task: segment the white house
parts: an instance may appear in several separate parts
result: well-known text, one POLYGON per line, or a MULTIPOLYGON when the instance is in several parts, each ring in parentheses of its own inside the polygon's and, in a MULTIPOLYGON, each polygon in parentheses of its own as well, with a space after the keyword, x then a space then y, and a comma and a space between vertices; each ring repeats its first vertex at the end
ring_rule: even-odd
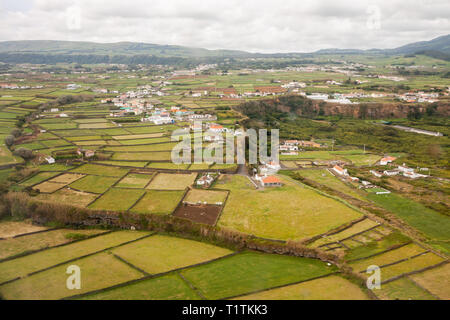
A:
POLYGON ((397 159, 396 157, 392 157, 388 156, 390 157, 385 157, 380 160, 380 165, 384 166, 390 163, 391 163, 397 159))
POLYGON ((395 176, 399 174, 399 171, 393 170, 390 171, 386 170, 383 173, 384 175, 389 176, 395 176))
POLYGON ((48 164, 54 164, 55 163, 55 159, 52 157, 46 157, 45 160, 46 160, 48 164))
POLYGON ((376 177, 381 178, 382 176, 382 174, 381 173, 374 170, 371 170, 370 173, 376 177))

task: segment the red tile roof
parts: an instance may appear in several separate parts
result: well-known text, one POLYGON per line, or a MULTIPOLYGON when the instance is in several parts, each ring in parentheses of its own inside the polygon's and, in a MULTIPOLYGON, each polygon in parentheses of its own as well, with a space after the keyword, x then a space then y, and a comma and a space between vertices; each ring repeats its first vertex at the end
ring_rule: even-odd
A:
POLYGON ((267 177, 262 180, 264 184, 277 184, 277 183, 281 184, 281 180, 274 176, 269 176, 267 177))

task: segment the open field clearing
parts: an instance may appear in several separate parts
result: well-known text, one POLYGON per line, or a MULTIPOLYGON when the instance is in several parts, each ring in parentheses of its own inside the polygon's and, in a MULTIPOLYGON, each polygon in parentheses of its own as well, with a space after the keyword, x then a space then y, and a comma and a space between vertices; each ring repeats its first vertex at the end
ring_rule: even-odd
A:
POLYGON ((123 168, 119 168, 107 166, 103 166, 92 164, 86 164, 72 170, 70 171, 76 173, 77 173, 94 175, 112 177, 122 177, 128 173, 128 170, 123 168))
POLYGON ((37 200, 45 202, 61 203, 70 204, 76 207, 85 207, 89 204, 96 199, 97 195, 95 194, 83 192, 78 191, 67 188, 62 188, 64 189, 59 190, 54 193, 50 194, 39 194, 36 198, 37 200))
POLYGON ((61 172, 69 170, 74 168, 73 166, 69 166, 64 164, 46 164, 38 166, 39 170, 45 172, 45 171, 52 172, 59 171, 61 172))
POLYGON ((142 168, 144 168, 147 166, 148 162, 128 161, 95 161, 95 163, 102 164, 119 167, 142 168))
POLYGON ((443 300, 450 300, 450 264, 448 263, 440 267, 428 270, 422 273, 409 276, 414 282, 427 290, 438 297, 443 300))
POLYGON ((0 223, 0 238, 11 238, 20 235, 35 232, 46 230, 49 228, 45 227, 37 226, 31 224, 31 222, 20 222, 8 221, 4 221, 0 223))
POLYGON ((188 193, 184 200, 184 202, 193 203, 198 203, 200 202, 210 204, 225 203, 225 201, 227 197, 227 192, 219 191, 207 190, 193 189, 188 192, 188 193))
POLYGON ((390 266, 385 267, 381 269, 382 273, 382 281, 394 278, 403 274, 420 270, 433 266, 437 265, 445 260, 433 253, 429 252, 427 253, 410 259, 390 266))
POLYGON ((171 151, 176 144, 177 143, 163 143, 159 144, 146 145, 134 146, 107 146, 103 149, 106 151, 119 152, 147 152, 156 151, 154 152, 161 151, 171 151))
POLYGON ((364 195, 365 194, 343 182, 339 179, 333 175, 326 169, 321 169, 319 170, 305 170, 299 171, 296 173, 303 177, 314 181, 326 186, 330 188, 344 193, 353 197, 365 201, 364 195))
POLYGON ((357 223, 350 227, 338 233, 326 236, 316 241, 310 246, 315 248, 326 244, 331 243, 337 242, 352 236, 353 235, 360 233, 375 227, 379 225, 379 224, 372 220, 368 219, 364 219, 363 221, 357 223))
POLYGON ((37 185, 32 188, 35 190, 39 190, 40 193, 52 193, 56 191, 65 187, 67 185, 63 183, 61 183, 44 182, 42 183, 37 185))
POLYGON ((368 296, 356 285, 345 279, 338 276, 331 275, 327 277, 309 281, 298 284, 247 295, 234 300, 369 300, 368 296))
POLYGON ((163 136, 165 134, 163 133, 151 133, 153 134, 149 134, 131 135, 126 135, 116 136, 112 136, 113 139, 118 140, 134 140, 138 139, 155 138, 159 138, 163 136))
POLYGON ((193 184, 197 176, 195 173, 191 174, 170 174, 160 173, 155 177, 147 188, 151 190, 184 190, 193 184))
POLYGON ((152 178, 154 174, 146 175, 148 174, 129 174, 123 178, 117 185, 117 187, 122 188, 138 188, 142 189, 146 187, 152 178))
POLYGON ((322 195, 315 191, 289 180, 283 178, 284 187, 261 190, 255 190, 254 187, 246 177, 238 176, 223 176, 216 184, 215 188, 231 191, 219 223, 220 226, 228 227, 243 232, 266 238, 285 240, 298 240, 324 233, 361 217, 360 213, 335 200, 322 195))
POLYGON ((20 280, 1 286, 0 287, 0 293, 7 299, 18 300, 52 300, 59 299, 100 289, 128 281, 134 280, 143 277, 142 273, 134 269, 107 253, 100 253, 92 256, 77 260, 76 263, 82 271, 82 285, 80 290, 69 290, 66 285, 67 277, 66 270, 71 263, 56 267, 20 280))
POLYGON ((171 141, 171 139, 167 137, 164 137, 160 138, 153 138, 143 139, 125 140, 121 140, 119 141, 121 145, 128 146, 143 145, 152 144, 156 144, 160 143, 169 142, 171 141))
POLYGON ((56 177, 48 181, 54 183, 69 184, 78 180, 84 177, 84 175, 80 174, 73 174, 67 173, 69 174, 64 174, 56 177))
POLYGON ((423 248, 413 243, 407 245, 397 249, 363 260, 352 263, 350 265, 354 270, 359 272, 364 271, 370 266, 373 265, 382 266, 390 264, 406 258, 410 258, 427 251, 423 248))
POLYGON ((28 187, 28 186, 32 186, 38 184, 43 181, 51 178, 56 176, 60 174, 60 172, 41 172, 33 176, 25 181, 21 183, 21 186, 28 187))
POLYGON ((113 247, 147 236, 149 233, 142 232, 120 231, 89 239, 61 247, 50 249, 12 260, 0 263, 0 283, 12 280, 18 277, 24 277, 30 274, 80 257, 98 252, 113 247))
POLYGON ((169 152, 143 152, 135 153, 137 152, 129 153, 120 153, 118 152, 113 154, 111 160, 115 160, 136 161, 170 161, 171 159, 171 153, 169 152))
POLYGON ((88 208, 96 210, 121 211, 126 211, 132 207, 145 193, 145 190, 135 189, 126 189, 112 188, 93 203, 88 208))
POLYGON ((381 159, 382 158, 378 155, 370 154, 366 154, 362 155, 344 155, 343 157, 348 160, 351 161, 352 164, 356 166, 369 166, 373 165, 381 159))
POLYGON ((436 298, 428 292, 420 287, 408 278, 401 278, 401 279, 384 284, 383 283, 380 290, 374 290, 374 292, 380 299, 391 300, 436 300, 436 298))
POLYGON ((178 165, 171 162, 153 162, 149 164, 146 167, 150 169, 172 170, 188 170, 190 165, 188 164, 180 164, 178 165))
MULTIPOLYGON (((411 240, 397 231, 392 231, 383 238, 379 240, 373 240, 367 243, 359 243, 352 240, 346 240, 342 243, 352 249, 345 253, 345 260, 349 261, 357 259, 367 258, 373 255, 380 254, 391 249, 399 247, 407 244, 411 242, 411 240)), ((381 232, 384 228, 380 227, 376 229, 381 232)))
POLYGON ((80 230, 58 229, 40 233, 33 234, 21 237, 7 239, 0 241, 0 260, 29 252, 52 247, 71 242, 72 240, 91 236, 105 232, 101 230, 80 230))
POLYGON ((292 283, 306 280, 325 275, 335 271, 335 267, 327 267, 325 263, 317 260, 287 256, 271 255, 252 252, 246 252, 194 268, 185 270, 181 272, 184 277, 203 293, 204 296, 209 299, 220 299, 237 296, 292 283))
POLYGON ((120 179, 116 177, 94 176, 88 175, 81 179, 70 185, 70 189, 71 188, 81 191, 100 194, 105 192, 120 179))
POLYGON ((448 248, 445 244, 448 239, 448 230, 450 230, 450 219, 445 216, 409 199, 404 198, 394 194, 382 195, 369 194, 368 198, 396 215, 410 225, 422 233, 430 239, 435 241, 433 245, 444 252, 448 253, 448 248), (442 240, 443 244, 441 246, 438 240, 442 240))
POLYGON ((176 274, 170 274, 165 276, 142 281, 123 287, 83 297, 84 300, 200 300, 201 298, 189 286, 186 282, 182 280, 180 276, 176 274))
POLYGON ((130 209, 131 212, 142 214, 156 214, 167 215, 172 213, 176 208, 178 204, 182 199, 184 195, 184 191, 166 191, 148 190, 145 195, 135 206, 130 209))
POLYGON ((232 254, 232 251, 212 245, 196 241, 160 235, 156 235, 112 250, 112 252, 126 261, 150 274, 158 274, 208 261, 232 254))

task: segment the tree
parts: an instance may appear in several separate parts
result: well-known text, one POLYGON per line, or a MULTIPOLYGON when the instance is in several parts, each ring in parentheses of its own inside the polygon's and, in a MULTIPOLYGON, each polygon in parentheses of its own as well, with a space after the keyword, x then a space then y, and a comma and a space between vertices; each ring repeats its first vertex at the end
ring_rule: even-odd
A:
POLYGON ((9 147, 10 147, 14 144, 15 138, 13 135, 10 135, 6 137, 5 140, 5 144, 9 147))
POLYGON ((15 137, 16 138, 20 137, 22 135, 22 131, 20 129, 16 128, 11 131, 11 135, 15 137))
POLYGON ((21 147, 14 151, 14 155, 19 156, 26 160, 29 160, 33 158, 34 157, 33 152, 34 151, 21 147))

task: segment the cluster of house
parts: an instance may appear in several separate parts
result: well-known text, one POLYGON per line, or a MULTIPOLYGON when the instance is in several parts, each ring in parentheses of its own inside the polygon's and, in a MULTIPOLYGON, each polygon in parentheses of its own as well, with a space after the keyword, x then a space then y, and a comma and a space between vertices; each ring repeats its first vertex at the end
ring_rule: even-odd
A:
POLYGON ((282 181, 277 177, 275 175, 281 168, 280 164, 278 162, 272 161, 268 161, 267 163, 263 162, 262 161, 262 165, 258 168, 259 173, 255 173, 254 180, 255 180, 263 187, 278 187, 282 186, 282 181))
POLYGON ((6 83, 0 83, 0 88, 3 89, 19 90, 34 89, 41 89, 45 86, 40 85, 36 86, 20 86, 16 84, 6 83))
MULTIPOLYGON (((396 169, 390 170, 386 170, 382 172, 377 171, 373 170, 370 171, 371 174, 378 178, 380 178, 384 176, 393 176, 402 175, 405 177, 412 179, 425 178, 429 177, 430 176, 426 175, 415 172, 415 169, 407 167, 404 163, 402 166, 398 166, 396 169)), ((424 171, 428 171, 428 169, 426 168, 422 168, 419 170, 424 171)))
POLYGON ((416 103, 414 102, 423 103, 432 103, 437 102, 439 97, 439 93, 426 93, 422 91, 418 91, 420 92, 409 92, 398 96, 399 99, 409 103, 416 103))
POLYGON ((381 188, 375 185, 368 181, 360 181, 360 179, 359 178, 350 176, 347 169, 345 169, 340 166, 337 165, 332 168, 331 173, 333 173, 342 179, 348 180, 350 182, 355 182, 359 183, 360 182, 359 188, 362 189, 374 189, 376 188, 380 190, 376 192, 377 195, 382 194, 390 194, 391 192, 387 190, 381 188))
POLYGON ((290 140, 286 140, 280 145, 280 149, 281 155, 298 155, 298 151, 303 147, 304 148, 321 148, 322 146, 321 144, 311 141, 290 140))

